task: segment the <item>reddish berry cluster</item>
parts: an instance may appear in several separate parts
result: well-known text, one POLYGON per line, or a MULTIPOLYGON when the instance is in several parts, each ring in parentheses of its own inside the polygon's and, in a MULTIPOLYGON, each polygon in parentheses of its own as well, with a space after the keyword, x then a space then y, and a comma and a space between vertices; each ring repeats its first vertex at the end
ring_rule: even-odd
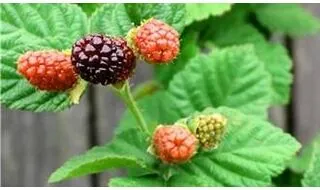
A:
POLYGON ((77 79, 77 76, 75 72, 69 56, 61 52, 55 51, 36 51, 34 52, 28 52, 22 55, 18 60, 18 70, 31 84, 35 86, 41 90, 54 91, 63 91, 68 89, 72 87, 75 83, 77 79))
POLYGON ((94 35, 89 35, 79 40, 73 45, 72 52, 72 62, 76 69, 83 79, 95 84, 100 83, 103 85, 114 84, 121 82, 127 79, 131 76, 136 65, 135 61, 135 57, 133 51, 127 46, 127 42, 120 38, 114 38, 106 36, 99 34, 92 34, 94 35))
POLYGON ((179 48, 180 44, 179 39, 179 34, 174 28, 163 22, 159 20, 153 19, 148 20, 140 26, 133 32, 129 38, 133 38, 132 41, 136 51, 148 62, 161 64, 162 63, 167 63, 173 61, 177 56, 179 52, 179 48))
POLYGON ((134 52, 140 55, 142 58, 151 63, 167 63, 176 58, 179 52, 179 33, 173 28, 164 22, 152 18, 143 23, 137 28, 133 29, 129 36, 129 42, 133 47, 134 51, 128 46, 126 41, 121 38, 116 38, 99 34, 90 34, 75 42, 72 47, 71 58, 63 53, 56 51, 43 51, 29 52, 21 56, 18 62, 18 69, 21 74, 25 76, 30 83, 42 90, 53 91, 62 91, 71 88, 77 79, 77 73, 81 78, 94 84, 100 84, 105 85, 121 83, 131 77, 136 66, 135 56, 134 52))
POLYGON ((188 160, 196 153, 197 145, 197 140, 195 136, 190 132, 188 128, 177 125, 170 126, 168 125, 166 126, 160 125, 156 130, 153 135, 153 146, 155 153, 163 162, 168 163, 182 163, 188 160))

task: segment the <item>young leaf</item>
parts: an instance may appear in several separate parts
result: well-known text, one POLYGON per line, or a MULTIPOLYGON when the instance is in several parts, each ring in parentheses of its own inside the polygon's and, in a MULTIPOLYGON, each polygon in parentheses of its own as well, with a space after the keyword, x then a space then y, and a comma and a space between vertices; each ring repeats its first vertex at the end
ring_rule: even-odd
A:
POLYGON ((291 136, 282 132, 282 130, 259 118, 251 116, 247 116, 236 110, 223 107, 216 109, 208 109, 203 112, 208 113, 219 113, 227 117, 228 122, 226 135, 218 148, 211 152, 203 152, 199 153, 189 162, 180 166, 176 167, 176 174, 171 177, 168 183, 171 186, 266 186, 271 185, 271 177, 280 174, 285 168, 287 163, 298 150, 301 145, 291 136))
POLYGON ((189 61, 185 69, 175 75, 168 88, 168 93, 170 97, 170 101, 175 103, 166 105, 184 117, 196 111, 200 111, 207 107, 213 107, 226 106, 238 109, 245 113, 255 115, 261 117, 265 117, 267 108, 270 101, 271 87, 271 82, 268 74, 265 70, 263 64, 256 56, 252 45, 240 46, 213 50, 210 55, 199 55, 189 61))
POLYGON ((302 181, 302 185, 306 187, 320 187, 320 150, 320 146, 318 146, 313 153, 312 157, 311 158, 311 162, 308 169, 306 171, 304 175, 304 177, 302 181))
POLYGON ((211 16, 219 16, 228 11, 231 9, 231 4, 229 3, 188 3, 184 6, 186 6, 186 25, 188 25, 195 21, 198 21, 203 20, 211 16))
POLYGON ((172 63, 167 65, 156 65, 154 74, 158 81, 160 81, 164 88, 168 88, 167 87, 169 83, 172 79, 175 74, 182 70, 190 59, 195 56, 199 53, 199 48, 197 44, 198 37, 196 32, 190 31, 192 32, 187 32, 182 35, 181 39, 181 46, 180 53, 176 60, 172 63))
POLYGON ((122 168, 139 167, 147 169, 152 167, 151 166, 155 160, 147 151, 148 144, 146 140, 147 139, 145 135, 143 135, 134 129, 130 129, 118 135, 111 143, 104 146, 94 148, 82 155, 73 158, 66 162, 63 166, 58 169, 51 175, 49 179, 49 183, 53 183, 68 179, 75 177, 101 172, 108 169, 113 168, 122 168))
POLYGON ((0 48, 1 64, 1 81, 0 85, 1 93, 1 103, 12 109, 19 109, 39 112, 44 111, 60 111, 68 107, 72 104, 67 93, 51 93, 44 91, 40 91, 36 89, 31 85, 21 75, 17 73, 16 62, 20 55, 29 50, 57 49, 62 50, 69 49, 74 41, 86 33, 88 29, 86 16, 79 7, 75 5, 65 4, 48 5, 42 4, 1 4, 0 38, 1 50, 0 48))
POLYGON ((165 186, 164 180, 160 178, 161 177, 151 175, 153 176, 134 177, 125 177, 111 178, 108 184, 109 187, 161 187, 165 186))
POLYGON ((92 15, 91 22, 91 30, 94 32, 103 33, 114 36, 125 36, 130 29, 134 27, 134 24, 139 25, 144 19, 148 19, 152 17, 162 20, 176 28, 178 31, 182 31, 184 22, 184 6, 181 4, 105 4, 100 8, 92 15))
POLYGON ((259 21, 266 27, 270 30, 274 32, 279 32, 291 35, 292 36, 298 36, 307 34, 311 34, 319 31, 320 27, 320 20, 314 17, 308 12, 298 5, 296 4, 265 4, 261 5, 256 5, 255 12, 259 21))
POLYGON ((271 77, 272 83, 272 95, 271 104, 284 104, 289 101, 290 87, 292 80, 292 75, 290 71, 292 67, 292 62, 289 56, 287 50, 283 46, 279 44, 271 43, 267 42, 264 38, 255 28, 248 24, 234 24, 226 22, 222 20, 215 20, 212 24, 216 26, 216 28, 208 29, 206 33, 203 34, 203 39, 212 40, 216 46, 224 47, 234 45, 248 44, 249 43, 254 45, 258 57, 264 64, 266 69, 271 77))

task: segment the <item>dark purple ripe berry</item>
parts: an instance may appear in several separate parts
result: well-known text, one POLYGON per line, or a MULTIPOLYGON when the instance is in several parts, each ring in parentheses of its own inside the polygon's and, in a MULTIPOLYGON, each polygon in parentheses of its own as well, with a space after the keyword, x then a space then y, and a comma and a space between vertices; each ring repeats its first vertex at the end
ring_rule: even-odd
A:
POLYGON ((71 58, 72 64, 76 67, 76 71, 80 74, 81 78, 94 84, 102 83, 102 85, 115 84, 126 80, 131 76, 136 65, 135 61, 135 57, 133 51, 127 46, 127 42, 123 39, 119 38, 114 38, 106 36, 99 34, 91 34, 79 40, 73 45, 72 50, 72 54, 71 58))

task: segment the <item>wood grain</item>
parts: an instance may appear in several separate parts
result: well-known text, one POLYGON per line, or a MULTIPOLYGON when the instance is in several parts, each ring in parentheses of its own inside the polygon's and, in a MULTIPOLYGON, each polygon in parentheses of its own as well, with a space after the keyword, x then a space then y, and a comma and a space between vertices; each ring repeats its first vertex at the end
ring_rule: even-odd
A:
MULTIPOLYGON (((1 180, 3 186, 49 186, 47 180, 50 174, 72 156, 84 152, 87 148, 86 123, 84 122, 85 108, 85 102, 82 102, 81 105, 75 106, 69 110, 59 113, 36 113, 13 110, 9 110, 3 107, 1 109, 2 120, 1 121, 1 134, 2 164, 1 173, 3 174, 1 180)), ((56 186, 89 186, 88 177, 58 184, 56 186)))

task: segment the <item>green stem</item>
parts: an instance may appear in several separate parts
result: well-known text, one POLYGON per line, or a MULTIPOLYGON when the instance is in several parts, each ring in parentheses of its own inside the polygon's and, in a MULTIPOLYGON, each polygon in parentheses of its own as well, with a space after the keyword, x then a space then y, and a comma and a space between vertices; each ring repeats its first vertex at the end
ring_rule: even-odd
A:
POLYGON ((132 95, 130 87, 129 81, 127 80, 121 89, 115 88, 117 87, 112 86, 113 91, 121 98, 134 116, 139 125, 139 129, 143 132, 150 134, 148 130, 148 128, 143 116, 140 110, 137 105, 137 104, 132 95))
POLYGON ((152 80, 143 83, 139 85, 133 90, 132 94, 135 100, 141 99, 142 98, 148 95, 150 95, 156 92, 156 91, 161 89, 161 85, 156 81, 152 80))

